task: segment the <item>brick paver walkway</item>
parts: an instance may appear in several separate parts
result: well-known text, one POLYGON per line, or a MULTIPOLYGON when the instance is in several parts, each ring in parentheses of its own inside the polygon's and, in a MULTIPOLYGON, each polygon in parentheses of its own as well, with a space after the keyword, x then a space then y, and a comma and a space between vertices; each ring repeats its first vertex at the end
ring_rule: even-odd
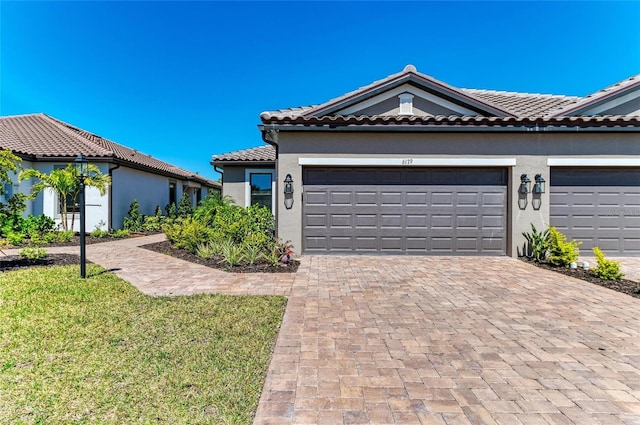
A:
POLYGON ((148 294, 189 294, 199 292, 282 294, 290 297, 254 423, 258 425, 279 424, 640 424, 640 300, 626 295, 534 267, 510 258, 394 257, 305 257, 297 274, 227 274, 134 247, 162 237, 161 236, 88 246, 88 258, 114 271, 148 294))

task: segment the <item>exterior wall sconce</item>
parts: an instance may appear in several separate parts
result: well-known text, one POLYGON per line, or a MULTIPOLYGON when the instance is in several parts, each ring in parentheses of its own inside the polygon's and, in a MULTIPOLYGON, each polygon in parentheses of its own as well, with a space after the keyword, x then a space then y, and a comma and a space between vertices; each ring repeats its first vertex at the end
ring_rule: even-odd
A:
POLYGON ((518 192, 521 194, 525 194, 530 193, 530 189, 531 181, 526 174, 522 174, 520 178, 521 181, 518 192))
POLYGON ((81 154, 74 161, 75 167, 80 189, 79 194, 80 198, 79 202, 80 208, 80 272, 81 278, 86 278, 86 210, 85 187, 85 180, 88 176, 88 162, 85 156, 81 154))
POLYGON ((284 180, 284 203, 286 209, 291 209, 294 201, 293 196, 294 191, 293 186, 293 182, 291 174, 287 174, 284 180))
POLYGON ((533 190, 534 195, 535 194, 540 194, 545 193, 545 181, 539 173, 535 177, 535 182, 533 190))

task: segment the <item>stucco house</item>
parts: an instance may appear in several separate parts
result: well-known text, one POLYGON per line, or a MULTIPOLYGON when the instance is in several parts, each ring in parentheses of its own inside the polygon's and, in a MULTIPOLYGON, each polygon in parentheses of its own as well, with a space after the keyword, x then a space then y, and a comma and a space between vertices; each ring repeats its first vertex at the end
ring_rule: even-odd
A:
MULTIPOLYGON (((0 117, 0 149, 8 149, 21 158, 23 168, 32 168, 48 173, 58 167, 63 168, 81 154, 85 155, 90 163, 95 164, 102 173, 111 176, 112 184, 105 195, 101 196, 95 188, 87 188, 86 194, 87 232, 99 226, 104 230, 121 228, 131 202, 136 198, 139 202, 141 214, 152 215, 158 205, 162 208, 168 204, 179 201, 184 192, 188 193, 194 205, 211 190, 220 190, 220 184, 137 151, 81 129, 44 114, 25 115, 0 117)), ((27 214, 45 214, 60 223, 60 215, 56 194, 51 191, 43 191, 36 199, 27 202, 27 214)), ((4 202, 14 193, 31 193, 33 181, 26 180, 19 183, 14 175, 13 184, 5 186, 4 200, 0 194, 0 202, 4 202)), ((76 218, 74 230, 78 230, 79 224, 76 218)))
POLYGON ((640 256, 640 74, 583 97, 457 88, 419 72, 410 64, 400 72, 319 105, 261 113, 260 129, 266 146, 215 156, 211 163, 223 173, 223 192, 244 206, 258 201, 271 206, 276 216, 278 237, 294 242, 297 253, 326 254, 519 255, 525 242, 521 233, 550 224, 582 243, 583 252, 595 246, 617 256, 640 256))

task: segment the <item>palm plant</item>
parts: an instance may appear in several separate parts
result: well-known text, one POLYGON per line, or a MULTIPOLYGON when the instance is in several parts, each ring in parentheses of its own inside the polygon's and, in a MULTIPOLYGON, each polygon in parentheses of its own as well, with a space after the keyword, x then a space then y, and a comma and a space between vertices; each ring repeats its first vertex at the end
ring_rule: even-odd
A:
MULTIPOLYGON (((22 171, 19 176, 20 181, 31 178, 38 180, 32 187, 32 196, 35 196, 41 192, 48 189, 57 194, 58 198, 58 205, 61 216, 62 227, 64 231, 69 230, 68 223, 68 201, 72 200, 72 208, 71 229, 73 229, 76 209, 77 200, 80 193, 80 186, 76 167, 72 164, 68 164, 64 169, 55 169, 48 174, 34 169, 27 169, 22 171)), ((111 180, 109 176, 101 173, 98 167, 93 164, 89 164, 87 169, 88 175, 84 181, 85 187, 93 187, 97 189, 101 196, 105 194, 109 185, 111 184, 111 180)))

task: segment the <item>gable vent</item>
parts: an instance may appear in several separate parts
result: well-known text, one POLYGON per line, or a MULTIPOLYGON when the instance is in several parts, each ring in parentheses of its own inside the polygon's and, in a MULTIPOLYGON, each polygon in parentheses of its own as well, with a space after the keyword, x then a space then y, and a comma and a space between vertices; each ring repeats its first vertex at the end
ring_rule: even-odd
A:
POLYGON ((413 115, 413 101, 414 95, 408 93, 404 93, 399 95, 399 115, 413 115))

